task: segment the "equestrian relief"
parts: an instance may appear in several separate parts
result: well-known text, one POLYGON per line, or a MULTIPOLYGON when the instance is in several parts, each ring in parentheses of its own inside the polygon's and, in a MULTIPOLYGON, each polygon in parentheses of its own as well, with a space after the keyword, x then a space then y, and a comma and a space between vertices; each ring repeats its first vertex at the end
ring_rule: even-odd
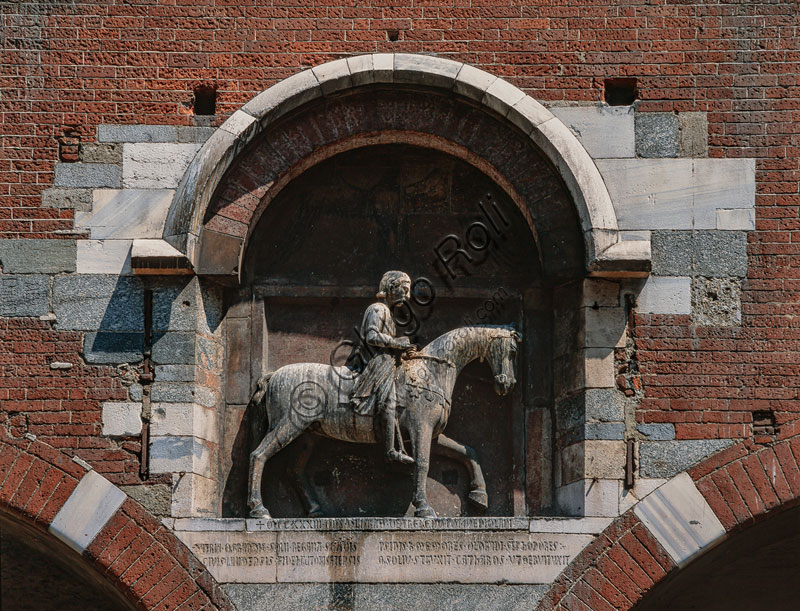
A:
MULTIPOLYGON (((345 365, 339 367, 317 363, 300 363, 285 366, 260 378, 250 404, 265 411, 269 426, 267 434, 250 456, 248 503, 251 517, 268 518, 270 514, 263 503, 261 491, 263 469, 268 460, 311 427, 310 434, 356 443, 381 444, 387 460, 413 466, 414 490, 412 501, 416 517, 437 517, 427 499, 426 486, 431 451, 461 461, 470 475, 469 501, 484 509, 488 507, 485 480, 474 449, 443 435, 452 409, 451 400, 457 377, 467 364, 477 359, 486 360, 493 374, 495 391, 501 396, 510 393, 516 382, 515 358, 521 336, 511 325, 482 325, 460 327, 445 333, 419 350, 406 336, 398 336, 393 310, 408 299, 411 283, 408 274, 389 270, 381 279, 377 299, 364 313, 360 330, 363 341, 345 365), (410 452, 406 451, 404 440, 408 440, 410 452)), ((309 517, 320 517, 321 508, 309 485, 301 485, 309 517)))

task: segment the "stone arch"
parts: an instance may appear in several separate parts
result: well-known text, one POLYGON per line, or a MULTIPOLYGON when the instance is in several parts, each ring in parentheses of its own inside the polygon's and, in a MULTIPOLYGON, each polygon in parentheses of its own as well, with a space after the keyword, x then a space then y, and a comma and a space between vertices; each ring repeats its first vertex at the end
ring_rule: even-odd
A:
POLYGON ((630 609, 656 586, 728 538, 784 511, 800 507, 800 433, 763 448, 747 440, 717 453, 665 483, 615 520, 565 568, 537 607, 542 611, 554 609, 630 609))
POLYGON ((229 599, 192 552, 165 526, 140 505, 81 461, 32 438, 12 438, 0 428, 0 517, 36 530, 56 552, 94 575, 95 580, 107 584, 137 608, 175 609, 185 604, 187 608, 234 609, 229 599))
MULTIPOLYGON (((620 241, 616 216, 604 183, 592 160, 574 136, 552 113, 507 81, 465 64, 435 57, 405 54, 373 54, 340 59, 297 74, 275 85, 254 98, 231 116, 202 147, 186 171, 176 193, 166 221, 163 238, 184 254, 195 271, 202 274, 237 275, 239 263, 230 261, 244 251, 245 240, 234 231, 218 233, 213 244, 204 236, 203 225, 212 198, 224 175, 246 147, 268 128, 309 103, 379 86, 407 87, 450 95, 477 106, 482 112, 500 116, 511 127, 522 132, 556 170, 566 186, 579 221, 584 251, 584 273, 600 275, 648 271, 649 252, 639 251, 637 243, 620 241), (220 264, 219 252, 229 252, 228 259, 220 264)), ((251 225, 257 202, 250 201, 239 210, 240 220, 251 225)), ((250 194, 260 200, 271 186, 250 194)))

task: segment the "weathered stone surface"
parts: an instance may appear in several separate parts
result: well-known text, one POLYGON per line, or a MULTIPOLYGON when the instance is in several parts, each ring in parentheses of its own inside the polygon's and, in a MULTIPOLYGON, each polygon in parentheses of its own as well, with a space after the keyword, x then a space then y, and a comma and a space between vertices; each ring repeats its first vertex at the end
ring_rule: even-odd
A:
MULTIPOLYGON (((247 531, 312 531, 316 532, 333 531, 485 531, 530 530, 530 519, 521 517, 445 517, 434 520, 411 517, 344 517, 340 518, 319 518, 277 519, 250 518, 245 521, 247 531)), ((182 530, 208 530, 207 528, 194 526, 196 519, 180 523, 182 530)), ((548 530, 542 532, 577 532, 573 530, 561 531, 548 530)))
POLYGON ((652 231, 651 236, 652 260, 652 274, 662 276, 687 276, 692 274, 695 244, 693 232, 689 231, 652 231))
POLYGON ((240 611, 260 611, 273 605, 275 600, 280 600, 281 608, 286 611, 303 611, 314 609, 318 611, 391 609, 395 611, 416 611, 420 609, 435 609, 443 611, 466 611, 474 608, 483 611, 504 611, 510 609, 534 609, 544 595, 548 587, 543 585, 518 585, 506 584, 500 587, 488 585, 462 584, 351 584, 341 583, 332 585, 310 584, 228 584, 222 587, 240 611))
POLYGON ((175 142, 177 138, 176 126, 162 125, 100 125, 98 128, 98 142, 175 142))
POLYGON ((563 515, 603 517, 618 517, 619 498, 619 481, 615 480, 590 479, 576 481, 556 489, 556 496, 559 512, 563 515))
POLYGON ((120 489, 140 504, 151 513, 158 517, 165 517, 170 515, 171 493, 171 486, 164 484, 156 484, 152 485, 136 485, 120 486, 120 489))
POLYGON ((122 161, 122 148, 121 144, 115 143, 86 143, 80 145, 80 161, 84 163, 97 163, 120 164, 122 161))
POLYGON ((172 492, 171 515, 176 517, 205 515, 212 516, 217 515, 218 508, 216 502, 218 491, 218 485, 216 480, 193 473, 172 473, 172 492))
POLYGON ((134 402, 104 402, 102 405, 102 435, 107 436, 122 437, 137 436, 141 434, 142 426, 141 414, 142 404, 134 402))
POLYGON ((620 440, 624 439, 625 427, 624 423, 620 422, 592 422, 585 424, 585 439, 590 440, 620 440))
POLYGON ((722 277, 734 276, 743 278, 747 273, 747 232, 729 231, 697 231, 695 237, 694 260, 694 273, 701 276, 722 277))
POLYGON ((190 437, 156 437, 151 439, 150 448, 150 472, 155 473, 168 473, 191 472, 206 477, 213 477, 212 456, 210 448, 200 440, 190 437))
POLYGON ((387 533, 379 531, 317 532, 268 531, 254 532, 210 531, 175 531, 178 535, 202 561, 218 581, 225 583, 321 582, 370 583, 431 583, 446 582, 469 583, 549 583, 591 539, 591 535, 550 533, 542 534, 516 531, 486 532, 433 531, 398 531, 387 533))
POLYGON ((91 239, 110 239, 161 238, 168 209, 175 191, 168 189, 127 189, 121 190, 99 189, 94 191, 92 210, 75 215, 75 227, 89 229, 91 239))
POLYGON ((95 163, 56 163, 54 185, 56 187, 101 188, 120 188, 122 179, 122 174, 120 165, 95 163))
POLYGON ((133 240, 79 240, 77 244, 77 256, 76 271, 80 274, 107 274, 128 275, 132 274, 130 254, 133 240))
POLYGON ((195 378, 195 371, 193 365, 156 365, 155 370, 156 379, 163 382, 192 382, 195 378))
POLYGON ((678 127, 679 155, 682 157, 707 157, 708 153, 708 124, 706 112, 683 112, 678 114, 678 127))
POLYGON ((39 316, 46 315, 50 310, 50 277, 43 275, 19 275, 13 276, 5 274, 0 274, 0 315, 7 316, 39 316))
POLYGON ((639 467, 642 477, 661 478, 669 478, 716 452, 733 444, 734 440, 718 439, 709 440, 681 440, 641 442, 639 449, 639 467))
POLYGON ((143 357, 144 343, 144 333, 138 333, 112 332, 87 333, 84 337, 84 357, 88 363, 132 363, 141 361, 143 357))
POLYGON ((204 334, 211 334, 218 328, 222 318, 221 307, 212 291, 206 290, 204 294, 196 277, 187 279, 179 278, 174 280, 158 282, 154 288, 153 326, 155 331, 194 331, 204 334))
POLYGON ((676 229, 717 229, 717 209, 748 209, 753 207, 755 198, 755 172, 752 159, 597 159, 596 164, 604 179, 616 211, 620 229, 627 230, 676 229))
POLYGON ((199 150, 200 145, 192 143, 152 143, 125 143, 123 150, 124 158, 122 176, 122 185, 127 189, 169 189, 177 187, 179 182, 195 153, 199 150))
POLYGON ((90 210, 92 205, 92 189, 51 188, 42 192, 42 207, 67 208, 78 210, 90 210))
POLYGON ((437 57, 433 57, 411 54, 400 54, 394 54, 394 82, 400 82, 451 89, 456 76, 462 64, 458 62, 437 57))
POLYGON ((616 307, 595 309, 590 307, 583 310, 585 319, 584 346, 600 348, 605 347, 615 347, 624 346, 626 336, 627 318, 623 308, 616 307))
POLYGON ((216 127, 202 126, 176 126, 177 136, 177 142, 186 143, 196 143, 203 144, 216 131, 216 127))
POLYGON ((181 332, 168 332, 161 334, 155 334, 152 352, 153 361, 157 364, 191 364, 195 362, 195 339, 194 334, 181 332))
POLYGON ((635 117, 636 145, 636 154, 640 157, 655 158, 676 157, 678 153, 678 119, 675 113, 646 113, 636 112, 635 117))
POLYGON ((592 158, 631 158, 635 156, 634 114, 632 107, 616 107, 603 106, 581 107, 551 107, 550 111, 563 122, 573 132, 592 158))
POLYGON ((151 436, 190 436, 215 442, 218 436, 218 428, 217 415, 214 411, 199 405, 190 403, 153 403, 151 410, 151 436))
POLYGON ((624 419, 624 406, 622 397, 616 389, 589 389, 585 391, 585 414, 587 420, 597 420, 603 422, 622 422, 624 419))
POLYGON ((637 311, 644 313, 669 314, 691 314, 691 277, 667 277, 651 276, 647 280, 637 298, 637 311))
POLYGON ((739 280, 726 278, 713 278, 695 277, 692 282, 692 310, 693 320, 697 325, 720 326, 733 326, 741 323, 741 286, 739 280))
POLYGON ((585 376, 584 383, 586 388, 609 388, 614 386, 613 354, 613 350, 606 348, 588 348, 583 351, 585 376))
POLYGON ((650 423, 648 424, 641 424, 637 425, 637 430, 644 435, 651 441, 666 441, 675 439, 675 428, 674 424, 668 423, 650 423))
POLYGON ((3 273, 12 274, 53 274, 63 272, 74 272, 76 268, 76 245, 74 240, 46 239, 2 239, 0 243, 0 263, 3 273))
POLYGON ((595 278, 586 278, 583 284, 583 307, 616 307, 620 305, 619 294, 620 287, 619 283, 595 278))
POLYGON ((77 275, 55 277, 53 307, 58 320, 58 329, 96 331, 137 331, 143 329, 143 293, 141 280, 134 277, 120 277, 108 275, 77 275))
POLYGON ((755 230, 755 209, 717 209, 717 224, 716 228, 719 230, 755 230))

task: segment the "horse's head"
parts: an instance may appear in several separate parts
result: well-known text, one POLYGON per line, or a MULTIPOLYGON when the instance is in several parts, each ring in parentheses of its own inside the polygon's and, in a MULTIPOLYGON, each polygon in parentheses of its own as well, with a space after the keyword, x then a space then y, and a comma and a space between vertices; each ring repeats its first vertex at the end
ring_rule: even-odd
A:
POLYGON ((502 328, 496 336, 492 337, 487 356, 494 378, 494 388, 498 395, 505 396, 512 390, 516 382, 516 357, 518 345, 522 340, 521 335, 512 328, 502 328))

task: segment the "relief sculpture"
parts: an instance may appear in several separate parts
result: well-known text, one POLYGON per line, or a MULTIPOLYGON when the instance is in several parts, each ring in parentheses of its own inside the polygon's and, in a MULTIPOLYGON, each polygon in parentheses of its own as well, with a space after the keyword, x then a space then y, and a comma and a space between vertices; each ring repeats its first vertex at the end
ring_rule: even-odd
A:
MULTIPOLYGON (((250 403, 268 418, 268 433, 250 456, 248 503, 251 517, 265 518, 270 515, 263 503, 261 491, 263 469, 267 461, 304 432, 349 442, 382 444, 387 459, 413 465, 414 491, 412 500, 416 517, 435 517, 436 513, 427 500, 426 485, 431 451, 462 461, 471 477, 468 499, 483 509, 488 506, 485 479, 473 449, 443 435, 450 415, 452 394, 458 375, 467 364, 477 359, 486 360, 493 374, 495 391, 501 396, 509 393, 516 382, 515 356, 522 337, 511 325, 480 325, 461 327, 443 334, 421 349, 411 344, 407 337, 398 337, 391 309, 409 297, 410 279, 405 273, 393 271, 383 275, 377 296, 379 301, 366 308, 361 327, 365 343, 359 349, 359 367, 308 363, 287 365, 260 378, 250 403), (409 441, 410 454, 406 453, 404 439, 409 441)), ((321 508, 303 471, 307 456, 298 465, 301 490, 310 516, 321 516, 321 508)))

